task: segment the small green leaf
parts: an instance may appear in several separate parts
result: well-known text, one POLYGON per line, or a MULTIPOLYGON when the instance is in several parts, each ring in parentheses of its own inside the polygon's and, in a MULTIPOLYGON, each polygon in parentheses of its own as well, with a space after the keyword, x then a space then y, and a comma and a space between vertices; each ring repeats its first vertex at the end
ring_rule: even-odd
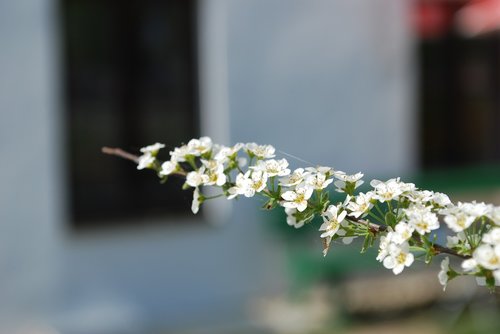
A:
POLYGON ((355 189, 355 183, 353 182, 347 182, 345 187, 344 190, 347 194, 353 196, 355 189))
POLYGON ((494 276, 490 274, 486 276, 486 284, 490 291, 494 291, 495 289, 495 280, 494 276))
POLYGON ((391 212, 387 212, 385 216, 385 221, 386 225, 393 227, 396 225, 396 219, 395 215, 391 212))
POLYGON ((370 233, 368 234, 367 234, 364 240, 363 245, 361 251, 361 253, 365 253, 368 249, 369 248, 373 245, 374 241, 374 238, 372 234, 370 233))
POLYGON ((450 267, 448 273, 447 271, 448 279, 449 281, 461 275, 458 273, 450 267))
POLYGON ((426 250, 425 248, 417 246, 410 246, 410 251, 415 252, 425 252, 426 250))
POLYGON ((422 246, 428 251, 433 250, 433 246, 432 242, 430 242, 426 235, 422 235, 421 237, 420 235, 420 239, 422 243, 422 246))
POLYGON ((426 264, 428 264, 432 261, 433 255, 433 251, 432 253, 431 249, 428 249, 426 252, 425 256, 425 260, 424 260, 426 264))

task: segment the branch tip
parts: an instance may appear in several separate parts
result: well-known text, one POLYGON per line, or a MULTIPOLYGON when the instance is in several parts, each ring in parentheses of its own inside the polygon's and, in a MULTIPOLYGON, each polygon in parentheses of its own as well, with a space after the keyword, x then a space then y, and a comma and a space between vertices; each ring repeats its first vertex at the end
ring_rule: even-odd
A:
POLYGON ((105 146, 101 148, 101 152, 105 154, 117 156, 125 159, 130 160, 138 164, 139 158, 137 155, 132 154, 125 151, 120 148, 113 148, 105 146))

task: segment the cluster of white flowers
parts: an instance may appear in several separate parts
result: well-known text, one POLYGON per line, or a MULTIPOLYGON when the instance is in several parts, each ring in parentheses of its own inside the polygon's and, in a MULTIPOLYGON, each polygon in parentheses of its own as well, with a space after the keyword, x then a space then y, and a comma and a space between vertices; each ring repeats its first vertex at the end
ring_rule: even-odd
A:
POLYGON ((252 197, 258 194, 266 198, 266 208, 283 207, 288 225, 299 228, 319 217, 322 221, 319 230, 324 245, 323 254, 327 254, 333 240, 341 239, 346 245, 356 237, 364 238, 363 250, 373 245, 375 239, 380 239, 377 260, 395 274, 400 274, 407 267, 411 266, 417 258, 422 257, 429 263, 435 255, 445 253, 462 258, 461 273, 451 269, 448 256, 441 263, 441 270, 438 275, 440 283, 446 286, 448 281, 459 275, 472 275, 491 288, 500 284, 500 208, 482 203, 452 203, 446 194, 419 189, 412 183, 404 183, 398 177, 385 181, 371 180, 371 190, 363 192, 356 190, 364 183, 362 172, 351 175, 323 166, 290 169, 287 159, 276 159, 274 146, 251 143, 239 143, 230 147, 214 144, 208 136, 194 139, 170 152, 170 160, 162 162, 157 159, 158 151, 165 146, 159 143, 142 148, 143 155, 138 158, 138 169, 154 169, 163 180, 172 175, 179 175, 185 178, 184 189, 193 188, 192 212, 197 213, 201 204, 211 198, 222 196, 230 200, 240 196, 252 197), (436 244, 437 232, 445 226, 455 234, 447 237, 446 247, 436 244), (345 194, 345 201, 331 204, 328 188, 333 183, 336 191, 345 194), (216 187, 221 190, 219 195, 207 197, 203 194, 203 187, 216 187))
POLYGON ((143 154, 138 159, 138 164, 137 169, 139 170, 147 168, 153 168, 154 165, 156 160, 156 155, 158 154, 159 150, 165 147, 165 145, 160 143, 155 143, 155 144, 144 147, 140 150, 143 154))
POLYGON ((491 271, 491 275, 484 277, 478 281, 481 283, 484 279, 490 278, 495 285, 500 285, 500 227, 495 226, 482 236, 482 241, 478 247, 474 249, 472 256, 473 257, 462 262, 462 270, 472 273, 478 273, 486 271, 491 271))

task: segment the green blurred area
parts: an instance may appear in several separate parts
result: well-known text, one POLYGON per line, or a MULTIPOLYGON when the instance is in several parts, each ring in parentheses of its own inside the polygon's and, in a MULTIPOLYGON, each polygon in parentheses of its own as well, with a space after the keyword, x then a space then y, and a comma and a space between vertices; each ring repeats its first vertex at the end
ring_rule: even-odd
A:
POLYGON ((426 189, 448 193, 452 195, 454 192, 479 191, 488 191, 500 189, 500 165, 494 164, 486 164, 482 165, 430 170, 416 175, 409 180, 415 183, 420 189, 426 189))

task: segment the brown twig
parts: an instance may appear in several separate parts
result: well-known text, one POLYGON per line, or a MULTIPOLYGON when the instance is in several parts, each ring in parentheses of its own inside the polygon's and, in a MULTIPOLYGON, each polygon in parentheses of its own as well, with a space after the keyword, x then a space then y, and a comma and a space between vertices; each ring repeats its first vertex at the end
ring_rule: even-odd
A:
POLYGON ((442 246, 438 244, 434 244, 433 247, 434 251, 438 254, 443 253, 456 256, 461 258, 463 259, 467 259, 471 258, 471 256, 460 254, 453 250, 446 247, 442 246))
POLYGON ((361 224, 367 226, 370 230, 371 233, 376 234, 387 230, 387 226, 385 225, 371 223, 371 222, 360 218, 350 217, 349 216, 348 220, 353 222, 361 224))
POLYGON ((132 162, 138 163, 139 160, 139 156, 130 153, 123 150, 119 148, 102 147, 102 153, 116 156, 129 160, 134 161, 132 162))
MULTIPOLYGON (((101 152, 102 150, 102 153, 110 155, 117 156, 124 159, 132 161, 137 164, 138 164, 139 160, 139 156, 135 155, 124 150, 120 148, 119 148, 102 147, 101 152)), ((182 170, 178 170, 170 174, 172 176, 184 178, 186 177, 186 172, 182 170)))

